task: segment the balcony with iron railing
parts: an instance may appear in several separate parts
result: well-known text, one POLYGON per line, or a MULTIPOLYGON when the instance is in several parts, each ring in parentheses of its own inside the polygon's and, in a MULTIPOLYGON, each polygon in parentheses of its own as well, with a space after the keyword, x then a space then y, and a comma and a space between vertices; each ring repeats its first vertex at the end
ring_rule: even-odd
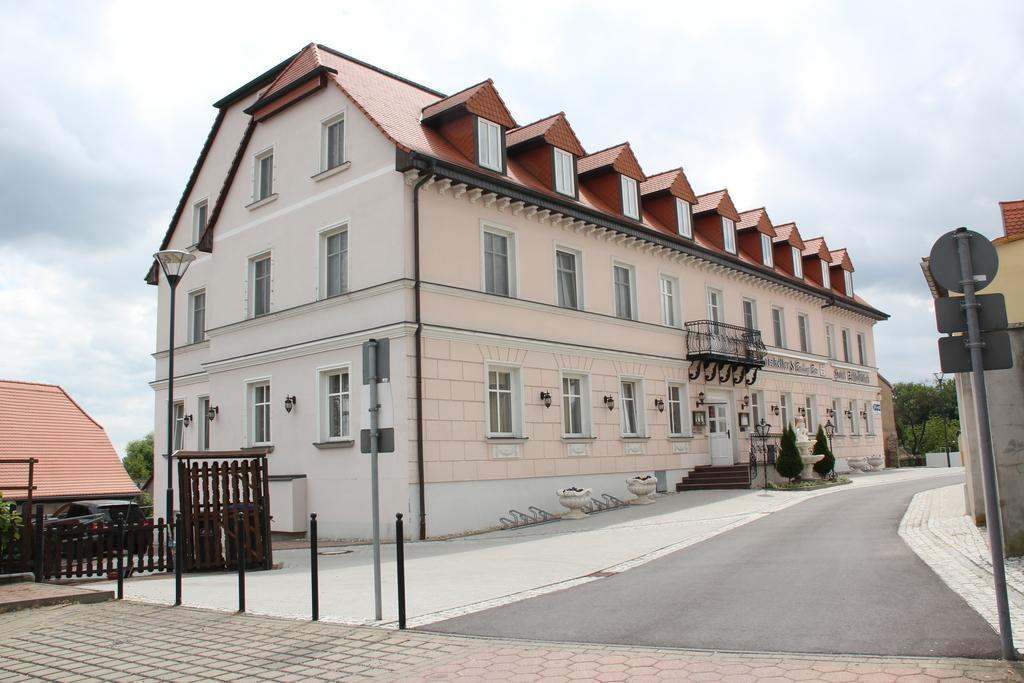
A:
POLYGON ((708 320, 685 322, 687 360, 691 361, 691 379, 696 379, 703 371, 706 382, 717 376, 720 383, 731 379, 735 385, 745 380, 748 385, 756 380, 756 371, 766 364, 767 351, 759 330, 708 320))

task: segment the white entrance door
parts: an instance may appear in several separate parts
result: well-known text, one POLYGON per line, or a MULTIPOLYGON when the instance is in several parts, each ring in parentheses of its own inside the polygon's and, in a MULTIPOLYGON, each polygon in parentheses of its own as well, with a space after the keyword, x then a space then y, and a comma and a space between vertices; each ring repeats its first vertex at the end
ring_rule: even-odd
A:
POLYGON ((708 428, 710 445, 711 465, 733 465, 733 452, 728 412, 728 403, 708 403, 708 428))

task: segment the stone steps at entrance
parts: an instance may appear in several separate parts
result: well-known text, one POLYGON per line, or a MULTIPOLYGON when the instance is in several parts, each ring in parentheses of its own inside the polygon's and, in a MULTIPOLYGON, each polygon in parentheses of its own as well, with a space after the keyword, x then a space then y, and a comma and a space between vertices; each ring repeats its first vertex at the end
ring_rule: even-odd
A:
POLYGON ((697 467, 676 485, 676 491, 718 489, 746 489, 750 487, 749 468, 746 464, 727 466, 716 466, 706 465, 697 467))

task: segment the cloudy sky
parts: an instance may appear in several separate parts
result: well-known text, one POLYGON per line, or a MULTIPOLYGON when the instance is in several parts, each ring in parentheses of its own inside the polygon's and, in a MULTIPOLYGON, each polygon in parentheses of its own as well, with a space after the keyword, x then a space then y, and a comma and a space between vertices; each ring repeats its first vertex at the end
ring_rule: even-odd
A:
POLYGON ((1024 2, 879 2, 625 3, 573 2, 285 3, 79 3, 0 0, 0 73, 5 87, 0 119, 0 377, 60 383, 104 425, 117 448, 152 429, 154 406, 147 382, 152 378, 156 291, 142 280, 214 117, 211 103, 314 40, 449 93, 491 76, 518 120, 524 123, 563 109, 589 150, 629 140, 647 172, 683 165, 698 194, 726 186, 741 210, 765 205, 776 224, 795 220, 806 237, 823 234, 832 247, 850 247, 858 292, 893 318, 875 328, 880 370, 892 380, 928 379, 937 366, 930 299, 917 263, 940 233, 962 224, 994 237, 1000 230, 997 200, 1024 198, 1024 2))

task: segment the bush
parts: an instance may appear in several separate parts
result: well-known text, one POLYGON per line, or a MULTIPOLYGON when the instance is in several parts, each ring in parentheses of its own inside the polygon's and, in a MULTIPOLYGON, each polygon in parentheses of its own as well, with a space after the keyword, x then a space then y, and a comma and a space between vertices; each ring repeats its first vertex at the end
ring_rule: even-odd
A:
POLYGON ((780 442, 780 451, 775 464, 777 472, 782 476, 792 480, 798 480, 803 469, 803 462, 796 444, 796 435, 791 426, 787 425, 783 431, 780 442))
POLYGON ((19 540, 21 533, 21 517, 14 503, 10 501, 3 501, 2 492, 0 492, 0 556, 6 555, 9 548, 19 540))
POLYGON ((819 454, 825 456, 813 465, 813 470, 820 476, 824 478, 827 474, 833 470, 835 465, 835 459, 829 447, 828 440, 823 428, 819 426, 816 436, 815 443, 812 450, 812 454, 819 454))

